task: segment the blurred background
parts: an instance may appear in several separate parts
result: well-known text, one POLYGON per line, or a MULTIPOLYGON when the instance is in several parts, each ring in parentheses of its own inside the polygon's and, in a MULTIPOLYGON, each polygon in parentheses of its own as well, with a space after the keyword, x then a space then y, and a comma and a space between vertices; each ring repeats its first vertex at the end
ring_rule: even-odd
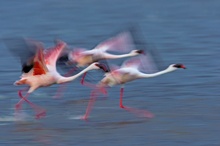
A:
MULTIPOLYGON (((21 67, 19 59, 14 56, 8 51, 3 42, 0 42, 1 51, 0 66, 0 145, 5 146, 14 145, 18 146, 27 145, 49 145, 64 146, 68 145, 93 146, 101 145, 110 146, 131 146, 138 145, 161 146, 167 145, 172 146, 216 146, 220 145, 220 119, 219 76, 220 36, 220 1, 216 0, 187 0, 183 1, 173 0, 135 0, 131 1, 123 0, 88 0, 72 1, 66 0, 10 1, 1 1, 0 10, 0 38, 17 36, 28 37, 44 42, 46 47, 53 46, 53 39, 60 38, 72 46, 83 47, 90 49, 113 34, 132 26, 138 27, 142 38, 152 49, 156 49, 164 68, 170 64, 177 63, 183 63, 188 70, 180 70, 154 78, 134 81, 125 85, 124 104, 129 106, 148 110, 156 115, 151 119, 140 118, 119 108, 119 86, 109 89, 109 97, 104 101, 102 97, 96 102, 88 123, 77 118, 85 113, 91 89, 80 85, 80 78, 69 84, 62 98, 56 100, 52 98, 59 86, 55 85, 48 88, 42 88, 31 94, 29 99, 35 103, 47 109, 47 118, 35 121, 32 109, 28 106, 24 106, 23 120, 17 122, 14 116, 14 105, 20 100, 16 92, 24 87, 13 85, 14 81, 19 79, 21 67)), ((98 82, 103 77, 103 73, 98 71, 91 71, 88 76, 98 82)), ((119 59, 113 63, 121 64, 124 59, 119 59)))

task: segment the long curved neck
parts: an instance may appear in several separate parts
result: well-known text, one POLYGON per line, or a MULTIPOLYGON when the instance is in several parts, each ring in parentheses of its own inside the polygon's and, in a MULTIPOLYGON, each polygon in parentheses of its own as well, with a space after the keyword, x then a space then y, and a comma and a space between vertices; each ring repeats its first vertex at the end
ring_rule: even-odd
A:
POLYGON ((107 59, 117 59, 122 58, 129 57, 133 56, 131 53, 119 55, 109 54, 110 53, 105 53, 104 58, 107 59))
POLYGON ((165 70, 154 73, 150 74, 145 74, 143 73, 139 76, 142 78, 149 78, 158 76, 171 72, 177 70, 175 69, 168 68, 166 69, 165 70))
POLYGON ((86 68, 77 74, 69 77, 65 77, 63 76, 59 79, 57 83, 60 84, 60 83, 64 83, 72 81, 80 76, 86 72, 90 70, 92 70, 88 67, 86 68))

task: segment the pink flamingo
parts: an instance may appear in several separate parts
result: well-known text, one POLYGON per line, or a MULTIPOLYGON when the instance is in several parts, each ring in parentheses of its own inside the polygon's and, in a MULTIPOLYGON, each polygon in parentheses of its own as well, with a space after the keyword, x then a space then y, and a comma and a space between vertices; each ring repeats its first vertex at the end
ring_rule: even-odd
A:
MULTIPOLYGON (((89 66, 77 74, 73 76, 67 77, 62 76, 57 72, 56 67, 56 63, 57 59, 64 48, 65 48, 66 44, 65 42, 59 41, 57 45, 53 48, 49 49, 45 51, 39 43, 36 43, 37 46, 36 53, 33 58, 33 64, 32 69, 30 66, 28 72, 22 74, 21 79, 15 82, 14 84, 17 85, 21 85, 25 84, 29 85, 29 86, 27 93, 24 98, 22 95, 22 91, 25 91, 23 90, 19 90, 18 93, 21 99, 16 105, 17 110, 21 108, 21 104, 25 101, 35 110, 37 119, 42 117, 46 115, 46 111, 38 106, 27 100, 27 97, 34 91, 40 87, 45 87, 49 86, 53 84, 60 84, 72 81, 81 75, 90 70, 97 69, 104 69, 102 65, 98 63, 94 63, 89 66)), ((25 68, 24 66, 23 69, 25 68)))
MULTIPOLYGON (((67 64, 76 64, 76 67, 84 67, 89 65, 94 62, 97 62, 101 60, 110 59, 116 59, 128 57, 136 56, 140 54, 144 54, 145 53, 141 50, 137 50, 133 49, 134 47, 132 37, 130 33, 128 32, 124 32, 122 33, 121 33, 116 36, 106 40, 106 41, 99 43, 96 47, 91 50, 87 50, 82 48, 76 48, 68 53, 68 60, 67 64), (118 55, 108 53, 107 51, 125 51, 127 50, 131 50, 130 53, 118 55)), ((82 77, 84 78, 86 74, 82 77)))
MULTIPOLYGON (((120 67, 122 68, 116 69, 114 70, 105 74, 105 76, 100 82, 97 86, 97 88, 101 89, 101 91, 103 91, 105 87, 111 87, 117 85, 121 85, 120 94, 120 102, 119 104, 120 108, 124 109, 127 111, 131 112, 140 116, 151 118, 153 117, 153 114, 145 110, 142 110, 133 108, 126 106, 123 105, 123 101, 124 85, 125 83, 130 82, 137 79, 148 78, 156 77, 160 75, 168 73, 176 70, 180 68, 186 69, 184 68, 186 67, 182 64, 172 64, 166 69, 155 73, 147 74, 139 71, 140 64, 140 60, 132 59, 131 59, 127 61, 120 67)), ((96 93, 97 89, 91 93, 91 98, 88 105, 85 115, 84 114, 83 119, 87 119, 90 113, 92 107, 97 97, 96 93)))
POLYGON ((72 63, 76 63, 76 66, 79 67, 84 67, 91 64, 91 63, 106 59, 116 59, 128 57, 136 56, 140 54, 144 54, 142 50, 134 50, 133 42, 131 34, 128 32, 124 32, 122 33, 121 33, 116 36, 106 40, 106 41, 99 43, 96 47, 91 50, 88 50, 80 48, 76 48, 68 54, 69 61, 70 65, 72 63), (131 50, 131 52, 126 54, 118 55, 111 54, 106 52, 107 51, 125 51, 127 50, 131 50))

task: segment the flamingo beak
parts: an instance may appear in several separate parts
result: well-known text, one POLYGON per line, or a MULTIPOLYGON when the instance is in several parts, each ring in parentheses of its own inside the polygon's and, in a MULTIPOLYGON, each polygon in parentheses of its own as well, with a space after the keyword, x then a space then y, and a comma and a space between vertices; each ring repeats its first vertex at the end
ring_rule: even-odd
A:
POLYGON ((144 54, 146 53, 142 50, 138 50, 137 53, 145 55, 144 54))
POLYGON ((181 68, 185 69, 187 68, 183 65, 181 65, 181 68))
POLYGON ((105 72, 109 72, 109 71, 105 65, 103 64, 96 64, 96 66, 97 66, 105 72))

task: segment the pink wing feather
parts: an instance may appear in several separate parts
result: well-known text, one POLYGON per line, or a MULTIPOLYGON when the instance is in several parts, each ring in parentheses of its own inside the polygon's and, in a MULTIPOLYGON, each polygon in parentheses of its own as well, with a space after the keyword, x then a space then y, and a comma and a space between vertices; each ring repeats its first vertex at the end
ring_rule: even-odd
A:
POLYGON ((133 39, 130 33, 128 32, 123 32, 121 33, 116 36, 106 40, 106 41, 103 42, 97 45, 94 49, 99 49, 105 51, 116 51, 127 52, 134 49, 134 44, 133 39))
POLYGON ((48 64, 55 67, 56 66, 56 62, 58 58, 62 52, 65 48, 67 44, 66 43, 62 41, 58 41, 56 45, 53 47, 45 50, 44 54, 45 58, 46 65, 47 64, 48 64))
POLYGON ((86 49, 82 48, 74 48, 73 51, 71 51, 69 55, 69 59, 73 61, 75 60, 75 61, 84 54, 81 54, 86 51, 88 51, 86 49))
POLYGON ((147 73, 152 73, 157 71, 158 70, 155 63, 153 61, 151 57, 149 56, 151 55, 144 55, 142 56, 134 57, 127 60, 123 63, 121 67, 123 68, 128 67, 130 67, 138 69, 147 73))

